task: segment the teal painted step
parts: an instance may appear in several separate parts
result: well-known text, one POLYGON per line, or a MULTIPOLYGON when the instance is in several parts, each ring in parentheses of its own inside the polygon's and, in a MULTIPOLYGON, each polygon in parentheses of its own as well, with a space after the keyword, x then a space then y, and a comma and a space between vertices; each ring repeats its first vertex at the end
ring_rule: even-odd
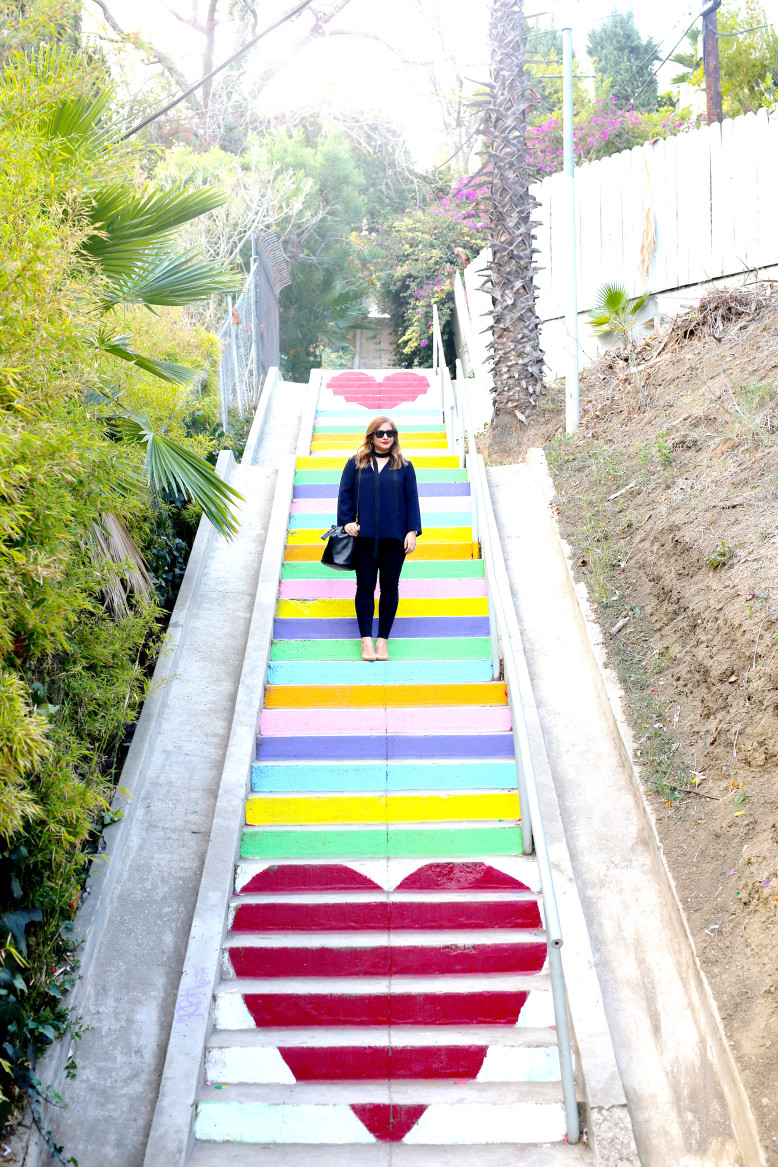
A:
POLYGON ((411 763, 365 763, 357 762, 321 763, 253 763, 251 784, 253 790, 263 792, 363 792, 439 790, 516 790, 517 774, 515 761, 495 761, 491 762, 411 763))
POLYGON ((460 858, 523 854, 522 835, 520 826, 498 826, 473 828, 395 828, 335 830, 321 829, 267 830, 263 828, 244 828, 241 840, 241 858, 391 858, 395 857, 432 858, 460 858))
MULTIPOLYGON (((457 578, 484 578, 484 560, 460 560, 452 559, 442 561, 406 560, 403 566, 402 575, 403 579, 457 578)), ((338 578, 352 578, 349 573, 343 573, 335 571, 318 562, 285 562, 282 569, 281 580, 320 579, 332 580, 338 578)))
POLYGON ((431 660, 375 662, 353 661, 336 662, 328 661, 270 661, 268 668, 268 683, 275 685, 360 685, 371 686, 391 684, 424 684, 429 685, 489 681, 493 679, 491 658, 482 660, 461 660, 439 661, 431 660))
MULTIPOLYGON (((400 639, 392 641, 393 660, 456 660, 460 661, 490 659, 491 645, 488 637, 453 637, 448 639, 438 638, 400 639)), ((274 642, 271 648, 271 661, 359 661, 361 657, 361 642, 356 640, 283 640, 274 642)))
MULTIPOLYGON (((471 511, 467 510, 459 512, 422 512, 422 523, 425 528, 446 527, 470 527, 472 519, 471 511)), ((334 516, 336 508, 334 504, 330 515, 323 512, 308 514, 295 513, 289 516, 289 529, 325 530, 327 526, 326 520, 334 516)))
MULTIPOLYGON (((463 468, 416 468, 416 475, 417 481, 425 483, 468 482, 467 470, 463 468)), ((323 470, 298 470, 295 474, 294 481, 296 485, 309 484, 339 484, 342 472, 338 469, 330 470, 323 470)), ((346 460, 344 456, 344 465, 346 460)))

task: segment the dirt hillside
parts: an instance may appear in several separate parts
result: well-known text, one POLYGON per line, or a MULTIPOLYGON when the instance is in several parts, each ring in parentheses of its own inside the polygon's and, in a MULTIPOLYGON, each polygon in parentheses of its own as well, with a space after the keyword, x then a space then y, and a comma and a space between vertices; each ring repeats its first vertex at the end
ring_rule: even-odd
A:
POLYGON ((646 790, 700 958, 715 997, 758 1122, 771 1167, 778 1166, 778 293, 761 284, 734 291, 712 291, 694 310, 639 346, 629 358, 622 352, 607 354, 581 375, 581 431, 565 437, 562 390, 552 390, 510 451, 501 440, 492 461, 518 461, 529 445, 543 445, 557 486, 558 525, 573 548, 624 689, 646 790))

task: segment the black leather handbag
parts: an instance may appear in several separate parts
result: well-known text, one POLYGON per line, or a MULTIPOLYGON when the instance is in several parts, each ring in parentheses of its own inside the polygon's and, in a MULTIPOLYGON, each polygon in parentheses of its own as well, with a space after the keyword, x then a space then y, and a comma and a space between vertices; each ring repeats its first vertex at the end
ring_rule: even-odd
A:
MULTIPOLYGON (((346 571, 353 571, 356 546, 355 538, 345 533, 343 526, 332 525, 330 529, 321 536, 321 540, 327 540, 321 559, 322 564, 335 570, 346 571)), ((361 468, 358 474, 357 511, 355 522, 359 522, 359 494, 361 483, 361 468)))

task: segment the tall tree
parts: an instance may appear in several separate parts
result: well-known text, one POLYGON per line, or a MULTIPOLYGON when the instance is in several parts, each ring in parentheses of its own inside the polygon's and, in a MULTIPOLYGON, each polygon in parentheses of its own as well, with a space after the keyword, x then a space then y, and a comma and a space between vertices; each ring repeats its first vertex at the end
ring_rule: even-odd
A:
POLYGON ((490 346, 493 363, 494 425, 499 428, 515 425, 512 414, 525 421, 522 411, 528 402, 534 404, 543 391, 543 354, 540 343, 540 324, 535 308, 532 220, 532 208, 537 205, 529 190, 526 136, 527 111, 532 101, 525 71, 526 50, 525 43, 526 22, 523 12, 523 0, 493 0, 491 14, 490 146, 488 160, 491 173, 492 244, 491 280, 487 283, 493 299, 493 335, 490 346))
POLYGON ((624 108, 631 105, 640 110, 655 110, 658 106, 658 91, 657 80, 652 74, 659 57, 658 45, 650 37, 644 42, 635 24, 633 15, 630 11, 626 13, 616 13, 589 32, 587 50, 602 81, 606 83, 608 95, 614 97, 618 106, 624 108))

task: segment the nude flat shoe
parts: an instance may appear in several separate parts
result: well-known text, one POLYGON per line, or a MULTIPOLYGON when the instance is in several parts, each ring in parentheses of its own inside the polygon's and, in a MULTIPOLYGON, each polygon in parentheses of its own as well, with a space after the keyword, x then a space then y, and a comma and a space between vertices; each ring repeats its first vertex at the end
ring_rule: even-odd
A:
POLYGON ((374 651, 372 639, 369 640, 370 649, 368 650, 365 640, 368 638, 362 640, 362 660, 373 662, 378 659, 374 651))
POLYGON ((375 660, 385 662, 389 660, 388 649, 388 641, 384 640, 376 640, 376 655, 375 660), (383 644, 383 648, 378 648, 379 644, 383 644))

